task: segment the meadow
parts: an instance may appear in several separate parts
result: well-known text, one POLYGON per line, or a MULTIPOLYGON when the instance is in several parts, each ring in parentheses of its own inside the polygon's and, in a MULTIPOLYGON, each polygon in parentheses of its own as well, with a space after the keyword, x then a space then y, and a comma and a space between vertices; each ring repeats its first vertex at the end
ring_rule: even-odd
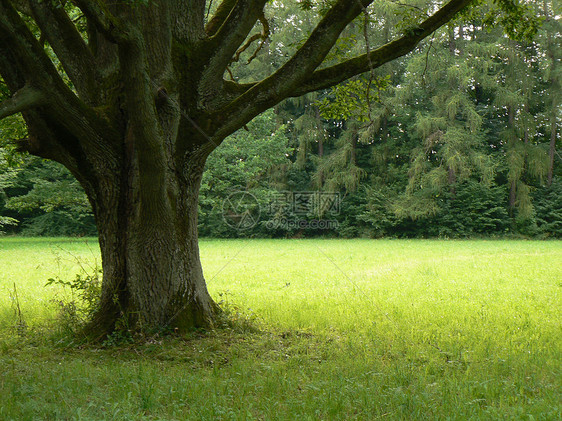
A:
POLYGON ((211 294, 226 309, 230 323, 210 332, 196 332, 184 337, 151 337, 139 343, 109 343, 104 346, 76 345, 62 332, 63 322, 57 318, 57 301, 68 299, 69 292, 60 286, 44 286, 49 278, 71 279, 84 268, 86 272, 100 262, 96 239, 10 238, 0 238, 0 420, 413 420, 497 420, 562 420, 562 330, 562 242, 499 240, 449 241, 427 240, 202 240, 200 245, 205 273, 211 294))

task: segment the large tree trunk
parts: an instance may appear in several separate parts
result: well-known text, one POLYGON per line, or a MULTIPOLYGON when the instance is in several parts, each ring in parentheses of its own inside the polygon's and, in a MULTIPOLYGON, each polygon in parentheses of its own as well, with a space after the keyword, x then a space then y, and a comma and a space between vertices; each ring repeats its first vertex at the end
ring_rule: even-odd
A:
MULTIPOLYGON (((548 169, 547 182, 548 186, 551 186, 553 181, 554 167, 554 161, 556 149, 556 139, 557 131, 556 118, 555 111, 553 111, 553 117, 551 119, 550 130, 551 130, 550 134, 549 151, 549 162, 548 169)), ((555 106, 553 103, 553 110, 555 110, 555 106)))
POLYGON ((517 184, 515 180, 513 180, 509 182, 509 200, 508 205, 509 213, 510 217, 514 218, 514 214, 515 208, 517 195, 516 188, 517 184))
POLYGON ((204 157, 190 159, 184 174, 177 175, 173 171, 162 174, 153 174, 154 182, 152 193, 148 196, 140 192, 140 174, 135 165, 130 165, 129 170, 109 181, 99 200, 91 197, 97 221, 103 268, 103 287, 100 310, 86 332, 92 339, 98 339, 119 327, 149 332, 163 329, 184 332, 195 327, 211 327, 218 308, 209 295, 203 275, 198 246, 197 219, 199 186, 203 170, 204 157))

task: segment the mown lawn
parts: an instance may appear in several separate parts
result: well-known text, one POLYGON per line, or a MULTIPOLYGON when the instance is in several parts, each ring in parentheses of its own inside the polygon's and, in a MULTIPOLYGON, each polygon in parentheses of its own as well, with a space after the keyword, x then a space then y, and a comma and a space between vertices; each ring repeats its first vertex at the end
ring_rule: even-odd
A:
POLYGON ((238 420, 451 419, 455 420, 484 419, 558 420, 562 418, 561 350, 562 342, 562 242, 514 241, 335 240, 201 240, 201 255, 211 294, 226 307, 235 323, 212 332, 195 332, 188 337, 154 337, 137 344, 100 347, 71 345, 63 333, 64 323, 56 319, 57 302, 69 295, 59 287, 45 287, 46 279, 56 276, 70 280, 80 269, 78 261, 90 271, 99 255, 96 240, 0 238, 0 420, 238 420), (22 317, 17 313, 15 291, 22 317))

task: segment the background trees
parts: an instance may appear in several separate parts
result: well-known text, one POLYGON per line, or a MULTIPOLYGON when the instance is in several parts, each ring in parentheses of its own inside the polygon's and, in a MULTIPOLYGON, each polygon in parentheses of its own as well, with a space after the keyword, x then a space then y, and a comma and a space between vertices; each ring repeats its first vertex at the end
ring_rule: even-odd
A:
MULTIPOLYGON (((208 161, 202 183, 199 230, 204 236, 296 236, 298 230, 268 229, 267 224, 273 216, 267 213, 272 192, 321 190, 340 192, 344 198, 336 229, 318 231, 305 230, 297 235, 389 236, 453 236, 514 234, 560 236, 559 202, 560 148, 558 142, 560 118, 560 51, 556 42, 560 36, 560 23, 552 1, 528 3, 543 23, 533 40, 505 38, 501 27, 491 24, 485 7, 441 30, 409 55, 336 87, 288 100, 226 140, 208 161), (249 191, 259 199, 263 211, 261 224, 242 232, 226 225, 221 217, 224 197, 236 190, 249 191)), ((0 206, 4 231, 34 234, 94 234, 93 218, 77 183, 61 167, 35 159, 27 159, 2 175, 0 206)), ((243 84, 272 72, 298 44, 314 27, 313 15, 304 14, 297 3, 272 4, 268 17, 269 35, 239 54, 229 67, 230 77, 243 84)), ((331 54, 333 60, 365 51, 366 45, 388 41, 400 30, 399 21, 411 12, 391 2, 377 4, 380 11, 368 25, 384 25, 385 31, 371 31, 366 39, 362 18, 345 30, 331 54)), ((23 137, 21 120, 13 118, 1 121, 3 139, 23 137)))

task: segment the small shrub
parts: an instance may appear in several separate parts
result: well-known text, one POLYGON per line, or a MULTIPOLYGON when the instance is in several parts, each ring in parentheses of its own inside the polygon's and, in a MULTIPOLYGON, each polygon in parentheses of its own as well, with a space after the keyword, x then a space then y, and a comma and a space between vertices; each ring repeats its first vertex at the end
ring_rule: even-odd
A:
POLYGON ((220 300, 217 303, 221 310, 218 321, 218 326, 222 328, 231 329, 234 331, 242 333, 253 332, 259 332, 257 315, 250 309, 243 309, 239 306, 228 301, 229 291, 219 293, 220 300))
POLYGON ((91 273, 84 272, 75 275, 75 278, 69 281, 64 280, 57 276, 48 280, 45 286, 58 285, 70 289, 71 293, 70 298, 57 299, 53 300, 59 308, 59 316, 61 320, 61 325, 65 331, 72 333, 76 333, 88 322, 99 307, 101 295, 101 287, 102 269, 95 265, 91 273))

